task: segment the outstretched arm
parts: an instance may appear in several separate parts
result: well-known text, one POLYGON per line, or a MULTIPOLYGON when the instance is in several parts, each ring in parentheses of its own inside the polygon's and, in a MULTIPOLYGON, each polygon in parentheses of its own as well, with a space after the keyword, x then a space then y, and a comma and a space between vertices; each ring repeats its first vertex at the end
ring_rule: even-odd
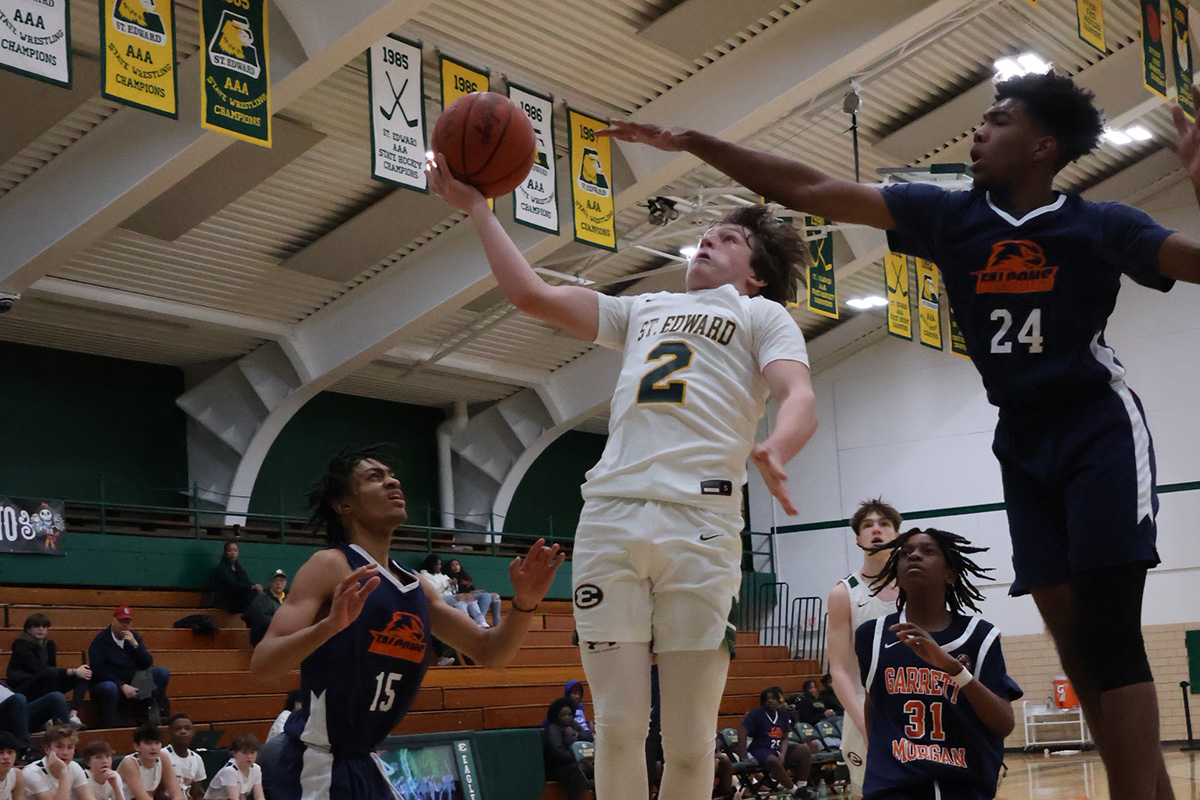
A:
POLYGON ((770 200, 794 209, 841 222, 862 224, 886 230, 895 226, 881 192, 876 188, 833 177, 805 164, 768 153, 749 149, 691 129, 672 128, 615 120, 608 127, 597 132, 622 141, 647 144, 662 150, 688 152, 714 167, 744 186, 770 200))
POLYGON ((768 438, 751 449, 751 459, 760 472, 770 492, 780 503, 784 511, 791 516, 799 513, 786 486, 787 477, 785 466, 811 438, 817 427, 816 401, 811 385, 809 368, 801 362, 781 359, 768 363, 763 371, 771 396, 779 405, 774 429, 768 438))
POLYGON ((425 169, 432 189, 450 204, 469 215, 481 240, 492 271, 507 299, 520 310, 565 330, 586 341, 593 341, 597 335, 599 318, 598 301, 594 291, 580 287, 549 285, 535 272, 500 224, 482 194, 473 187, 455 179, 435 161, 428 161, 425 169))
MULTIPOLYGON (((1200 243, 1193 239, 1175 232, 1165 240, 1159 252, 1159 271, 1165 276, 1193 283, 1200 283, 1200 243)), ((1176 149, 1181 162, 1188 174, 1200 204, 1200 125, 1194 121, 1189 121, 1180 107, 1176 104, 1171 110, 1176 129, 1176 149)), ((1192 91, 1194 102, 1200 102, 1200 90, 1193 86, 1192 91)))

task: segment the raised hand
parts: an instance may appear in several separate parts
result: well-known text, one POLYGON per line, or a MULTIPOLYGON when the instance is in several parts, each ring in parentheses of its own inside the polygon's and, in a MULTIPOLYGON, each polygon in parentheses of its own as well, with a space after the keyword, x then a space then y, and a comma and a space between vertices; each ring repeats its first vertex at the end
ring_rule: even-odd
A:
POLYGON ((683 135, 688 131, 684 128, 666 128, 648 124, 617 120, 613 120, 608 127, 596 131, 597 135, 605 136, 622 141, 649 145, 663 151, 684 151, 683 135))
MULTIPOLYGON (((1183 166, 1187 171, 1195 189, 1198 200, 1200 200, 1200 126, 1194 121, 1189 121, 1181 108, 1177 104, 1170 109, 1176 129, 1176 149, 1183 166)), ((1194 103, 1200 103, 1200 91, 1193 85, 1192 94, 1194 103)))
POLYGON ((476 188, 453 177, 448 170, 439 165, 445 162, 442 154, 437 154, 436 159, 427 159, 425 170, 431 188, 448 203, 459 210, 471 213, 481 207, 487 208, 486 199, 476 188))
POLYGON ((378 574, 378 564, 369 564, 358 568, 340 582, 333 592, 329 614, 325 621, 336 633, 344 629, 352 623, 361 612, 367 597, 381 583, 381 578, 378 574))
POLYGON ((518 557, 513 560, 509 567, 510 580, 514 588, 514 602, 522 608, 530 609, 537 605, 544 597, 553 582, 557 569, 565 560, 565 554, 560 552, 559 545, 545 546, 545 540, 540 538, 530 547, 524 558, 518 557))
POLYGON ((783 465, 775 453, 760 443, 755 445, 750 452, 751 459, 759 471, 769 491, 779 502, 785 512, 793 516, 799 513, 791 498, 786 483, 788 478, 783 465))

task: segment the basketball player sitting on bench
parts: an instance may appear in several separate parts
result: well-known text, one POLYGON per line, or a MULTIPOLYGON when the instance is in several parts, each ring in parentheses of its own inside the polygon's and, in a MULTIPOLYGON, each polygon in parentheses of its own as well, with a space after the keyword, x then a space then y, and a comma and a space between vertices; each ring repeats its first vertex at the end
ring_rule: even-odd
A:
MULTIPOLYGON (((1096 147, 1104 126, 1089 94, 1063 76, 1031 74, 998 83, 996 101, 984 114, 971 151, 974 188, 966 193, 913 182, 876 188, 834 178, 807 165, 738 146, 695 131, 615 121, 608 136, 695 155, 757 193, 806 213, 887 230, 891 249, 937 263, 972 360, 982 376, 989 400, 1000 409, 993 449, 1000 462, 1016 572, 1011 594, 1031 593, 1055 643, 1106 765, 1110 796, 1124 800, 1169 800, 1173 795, 1161 753, 1156 692, 1141 633, 1141 608, 1147 569, 1157 564, 1153 449, 1140 403, 1124 381, 1124 370, 1103 337, 1124 274, 1143 285, 1166 292, 1177 279, 1200 284, 1200 243, 1162 227, 1142 211, 1116 203, 1093 203, 1052 190, 1056 173, 1096 147)), ((1200 195, 1200 131, 1176 106, 1177 150, 1195 189, 1200 195)))
POLYGON ((876 585, 899 585, 898 612, 863 623, 855 633, 855 648, 866 697, 864 712, 868 744, 863 800, 989 800, 995 796, 1005 737, 1015 726, 1012 702, 1023 694, 1007 674, 999 639, 999 630, 983 619, 959 613, 967 607, 978 612, 975 602, 983 598, 969 579, 987 574, 969 556, 987 549, 973 547, 962 537, 941 530, 913 528, 885 545, 891 552, 876 585))

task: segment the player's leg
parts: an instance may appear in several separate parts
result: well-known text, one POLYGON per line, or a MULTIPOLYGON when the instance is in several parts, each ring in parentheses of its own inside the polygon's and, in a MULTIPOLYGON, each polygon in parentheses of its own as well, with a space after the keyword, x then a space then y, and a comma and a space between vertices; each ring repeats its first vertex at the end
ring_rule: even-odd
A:
POLYGON ((661 724, 665 767, 659 797, 663 800, 703 800, 711 795, 714 776, 715 739, 713 735, 728 671, 729 653, 725 645, 712 650, 661 652, 657 653, 661 702, 661 724))
MULTIPOLYGON (((592 696, 596 750, 594 775, 597 800, 620 800, 624 798, 646 798, 649 791, 648 776, 645 770, 636 767, 645 761, 645 742, 649 726, 650 706, 650 646, 648 642, 580 642, 584 670, 592 696)), ((710 772, 708 786, 710 790, 712 777, 710 772)), ((709 764, 711 770, 712 756, 710 751, 709 764)))
POLYGON ((812 750, 803 742, 797 743, 793 742, 787 751, 784 765, 794 778, 794 783, 798 785, 806 785, 810 776, 812 759, 812 750))

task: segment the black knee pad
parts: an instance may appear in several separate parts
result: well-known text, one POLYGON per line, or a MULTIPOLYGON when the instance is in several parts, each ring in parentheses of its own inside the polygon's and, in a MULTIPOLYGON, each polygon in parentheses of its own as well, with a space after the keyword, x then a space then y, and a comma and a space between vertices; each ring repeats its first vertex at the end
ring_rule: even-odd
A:
POLYGON ((1076 646, 1100 692, 1153 680, 1141 632, 1141 614, 1143 593, 1147 568, 1143 565, 1123 565, 1081 573, 1072 579, 1072 586, 1077 601, 1076 646))

